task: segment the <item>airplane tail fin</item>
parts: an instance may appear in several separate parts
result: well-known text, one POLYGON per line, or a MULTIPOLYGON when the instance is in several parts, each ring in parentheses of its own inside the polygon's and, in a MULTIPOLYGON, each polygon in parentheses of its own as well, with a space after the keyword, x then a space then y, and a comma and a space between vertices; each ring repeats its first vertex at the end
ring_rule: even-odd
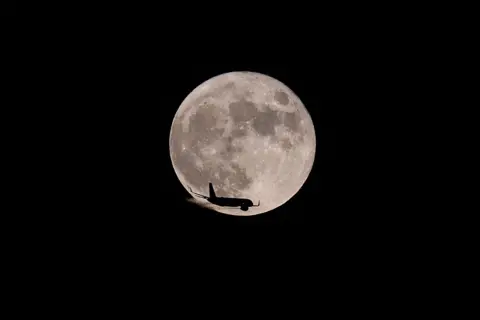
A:
POLYGON ((210 181, 209 186, 209 194, 210 198, 216 198, 216 195, 214 190, 213 187, 212 183, 210 181))

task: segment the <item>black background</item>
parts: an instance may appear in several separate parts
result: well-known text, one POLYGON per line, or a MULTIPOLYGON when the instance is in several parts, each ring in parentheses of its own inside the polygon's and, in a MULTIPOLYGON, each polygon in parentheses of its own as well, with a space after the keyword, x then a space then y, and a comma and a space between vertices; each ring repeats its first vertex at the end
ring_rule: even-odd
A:
MULTIPOLYGON (((401 58, 391 56, 388 52, 398 52, 396 45, 387 46, 388 33, 372 37, 373 32, 344 20, 295 17, 312 25, 287 24, 254 17, 235 21, 229 16, 205 17, 213 26, 199 22, 184 26, 185 16, 164 24, 157 22, 169 16, 165 10, 160 18, 123 18, 87 28, 84 21, 77 30, 68 29, 64 37, 54 39, 54 51, 46 41, 39 46, 59 68, 54 84, 48 84, 47 96, 34 96, 47 107, 34 109, 51 120, 52 126, 42 125, 42 132, 51 130, 55 158, 45 151, 35 154, 35 160, 44 155, 52 170, 38 168, 47 175, 46 181, 58 189, 48 195, 54 206, 36 215, 38 220, 52 225, 52 243, 66 243, 64 252, 82 252, 101 261, 112 260, 128 268, 141 261, 139 268, 178 268, 172 261, 184 260, 185 274, 194 274, 202 264, 213 266, 213 272, 221 271, 234 272, 252 270, 264 277, 272 268, 298 266, 291 276, 296 277, 313 265, 317 275, 324 276, 324 269, 340 273, 339 279, 360 269, 362 261, 385 260, 386 253, 391 252, 393 234, 412 221, 398 203, 385 197, 392 190, 373 179, 398 180, 392 176, 400 166, 390 167, 386 160, 399 157, 399 152, 389 153, 386 147, 393 143, 384 131, 370 125, 373 121, 390 127, 402 109, 395 105, 397 97, 389 92, 390 83, 387 76, 400 74, 401 58), (188 194, 175 175, 169 153, 169 134, 174 115, 184 98, 197 86, 211 77, 230 71, 251 71, 263 73, 282 81, 298 95, 312 117, 316 129, 317 147, 313 169, 302 189, 288 202, 274 211, 252 217, 233 217, 202 209, 186 201, 188 194), (271 264, 258 266, 272 257, 271 253, 279 253, 271 264), (59 172, 59 177, 53 178, 53 172, 59 172), (373 177, 375 169, 381 172, 373 177)), ((39 53, 39 64, 46 66, 37 83, 45 82, 51 71, 39 53)), ((400 244, 407 236, 395 238, 400 244)), ((329 14, 318 11, 322 18, 329 14)))
POLYGON ((12 16, 16 15, 16 1, 14 0, 5 0, 0 3, 0 16, 12 16))
POLYGON ((128 216, 130 212, 135 212, 152 223, 167 226, 171 224, 178 227, 184 225, 215 229, 227 226, 268 224, 305 225, 320 223, 325 218, 334 215, 336 198, 338 194, 336 176, 336 121, 334 100, 327 79, 322 79, 322 69, 313 65, 305 65, 286 62, 276 65, 224 62, 226 63, 205 63, 184 63, 168 66, 155 75, 151 83, 136 78, 135 71, 129 70, 124 75, 120 74, 129 85, 122 84, 110 94, 121 96, 115 98, 116 103, 99 112, 91 111, 98 117, 98 127, 108 122, 102 135, 104 142, 96 141, 96 145, 105 157, 106 163, 99 159, 108 185, 114 187, 116 192, 104 194, 113 197, 112 206, 128 216), (188 194, 175 175, 169 153, 169 134, 174 115, 184 98, 198 85, 211 77, 226 72, 244 70, 267 74, 287 84, 304 102, 314 122, 317 139, 317 146, 315 162, 309 178, 299 193, 281 208, 265 214, 253 217, 232 217, 202 209, 186 201, 188 194))
MULTIPOLYGON (((299 254, 311 250, 340 254, 335 250, 344 243, 352 240, 356 213, 344 209, 351 201, 341 190, 342 181, 337 163, 337 112, 341 107, 338 103, 337 77, 333 77, 329 67, 294 60, 281 62, 245 61, 176 61, 156 67, 151 64, 153 57, 144 57, 148 63, 135 56, 136 64, 115 59, 98 71, 99 64, 81 64, 74 70, 90 81, 67 84, 68 101, 76 100, 61 117, 64 131, 72 132, 74 136, 60 137, 63 147, 54 165, 64 168, 59 186, 71 186, 52 196, 58 200, 52 223, 69 241, 69 250, 79 248, 102 259, 127 255, 147 259, 156 265, 160 262, 158 254, 178 257, 184 255, 217 261, 232 258, 236 261, 246 254, 241 263, 253 263, 275 252, 299 254), (235 217, 200 208, 186 200, 189 195, 177 178, 170 159, 169 146, 170 128, 175 114, 182 101, 194 88, 207 79, 224 72, 245 70, 263 73, 282 81, 298 95, 308 110, 314 122, 317 142, 314 166, 305 184, 295 196, 282 206, 268 213, 250 217, 235 217)), ((316 254, 307 254, 314 260, 316 254)))
MULTIPOLYGON (((25 78, 38 89, 21 93, 35 100, 28 108, 18 108, 23 118, 32 114, 38 129, 27 137, 39 146, 25 161, 25 167, 44 175, 33 182, 18 181, 32 188, 38 199, 25 196, 19 203, 32 204, 36 210, 27 210, 16 215, 26 224, 31 224, 35 232, 27 246, 39 248, 40 258, 28 264, 37 266, 46 260, 48 250, 60 261, 52 270, 59 272, 73 266, 78 270, 68 276, 88 281, 88 270, 101 280, 110 279, 113 288, 123 287, 126 276, 136 283, 156 284, 149 289, 157 292, 172 279, 183 298, 186 290, 176 284, 180 280, 201 279, 200 296, 205 295, 205 288, 215 279, 232 288, 250 274, 287 288, 289 279, 298 284, 313 283, 309 276, 320 279, 312 289, 321 291, 328 282, 338 291, 347 291, 349 279, 365 281, 355 293, 371 286, 370 275, 389 273, 392 266, 402 266, 401 254, 412 254, 404 244, 413 242, 415 230, 419 224, 418 211, 429 209, 410 205, 407 198, 424 195, 411 188, 417 181, 412 179, 405 188, 399 182, 409 163, 416 163, 418 155, 403 138, 411 129, 404 119, 418 115, 407 108, 413 101, 401 101, 402 97, 417 86, 407 57, 417 57, 417 49, 404 49, 398 38, 386 24, 343 4, 336 14, 322 8, 305 8, 299 14, 286 7, 283 16, 254 12, 239 18, 230 15, 239 8, 227 8, 228 14, 204 15, 188 9, 198 19, 190 21, 183 13, 175 15, 167 9, 137 6, 130 16, 130 2, 118 16, 114 13, 121 5, 115 4, 101 16, 101 23, 87 15, 69 25, 54 22, 51 31, 31 28, 30 33, 38 32, 39 41, 24 62, 28 69, 25 78), (244 70, 265 73, 285 83, 300 97, 313 119, 317 138, 317 150, 312 172, 301 190, 288 202, 274 211, 254 217, 232 217, 201 209, 185 201, 188 194, 176 177, 169 155, 169 132, 174 115, 184 98, 200 83, 220 73, 244 70)), ((405 279, 403 271, 387 274, 385 279, 405 279)), ((404 270, 418 270, 414 262, 404 270)), ((301 290, 289 290, 289 298, 301 290)), ((391 16, 385 12, 380 14, 387 21, 391 16)), ((250 287, 247 294, 255 293, 255 287, 250 287)), ((431 249, 421 248, 421 256, 431 249)), ((383 285, 391 285, 380 276, 383 285)))
MULTIPOLYGON (((337 160, 337 114, 342 107, 338 99, 341 74, 335 60, 325 63, 299 60, 296 56, 280 61, 226 57, 221 61, 195 59, 185 56, 174 58, 165 55, 160 57, 143 50, 139 53, 127 51, 116 57, 109 56, 117 51, 108 50, 107 57, 95 55, 78 63, 72 70, 88 81, 67 85, 68 96, 75 96, 75 104, 64 113, 69 120, 63 123, 67 130, 76 130, 74 141, 66 141, 67 145, 81 146, 62 157, 75 162, 74 175, 78 182, 78 191, 73 194, 78 218, 71 227, 82 225, 95 237, 113 237, 118 239, 155 242, 158 236, 169 240, 173 233, 175 241, 194 244, 209 238, 232 237, 232 241, 246 241, 254 236, 246 234, 264 229, 257 236, 267 240, 273 232, 288 232, 286 238, 332 234, 345 228, 345 212, 338 213, 345 200, 339 192, 340 181, 337 160), (184 98, 197 86, 211 77, 230 71, 251 71, 263 73, 282 81, 298 95, 308 110, 314 122, 317 142, 314 166, 308 179, 299 192, 283 206, 267 213, 251 217, 234 217, 203 209, 185 200, 189 195, 176 177, 169 154, 169 134, 174 115, 184 98)), ((90 56, 88 50, 83 56, 90 56)))
MULTIPOLYGON (((379 197, 368 191, 369 181, 350 176, 346 172, 364 172, 363 162, 373 162, 364 141, 361 148, 343 147, 349 150, 349 158, 340 155, 338 137, 347 135, 350 143, 359 139, 363 120, 345 134, 345 122, 367 109, 372 99, 365 97, 374 79, 376 93, 382 80, 372 68, 372 62, 383 53, 362 37, 355 37, 349 25, 346 32, 341 24, 322 23, 286 30, 280 28, 292 26, 258 21, 243 31, 244 24, 230 23, 228 19, 212 22, 240 28, 212 28, 200 23, 189 28, 168 22, 156 24, 162 19, 146 19, 138 18, 110 20, 98 25, 79 24, 78 28, 68 30, 62 39, 54 38, 55 50, 45 52, 59 66, 54 85, 50 85, 48 99, 55 97, 55 107, 38 109, 43 117, 49 109, 55 148, 59 154, 50 165, 60 170, 59 194, 51 194, 57 200, 52 221, 66 236, 73 234, 93 245, 122 251, 127 247, 145 252, 155 246, 168 250, 199 248, 225 253, 236 245, 254 250, 265 245, 271 249, 319 247, 330 251, 369 236, 365 231, 374 229, 372 207, 361 202, 376 201, 379 197), (294 197, 278 209, 253 217, 234 217, 202 209, 186 201, 188 194, 175 175, 169 153, 169 133, 174 116, 183 99, 197 86, 211 77, 227 72, 244 70, 264 73, 283 82, 299 96, 313 119, 316 131, 317 147, 314 165, 308 180, 294 197), (358 193, 367 193, 368 197, 360 199, 358 193)), ((39 82, 45 81, 44 75, 51 74, 47 64, 38 61, 47 68, 40 75, 39 82)), ((49 48, 50 44, 46 39, 41 48, 49 48)))

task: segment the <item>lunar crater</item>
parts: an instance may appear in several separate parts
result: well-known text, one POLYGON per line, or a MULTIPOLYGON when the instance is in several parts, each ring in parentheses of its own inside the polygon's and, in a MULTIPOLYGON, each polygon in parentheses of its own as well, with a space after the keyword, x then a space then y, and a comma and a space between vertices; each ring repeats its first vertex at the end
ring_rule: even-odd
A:
POLYGON ((257 108, 254 103, 246 100, 242 98, 241 100, 230 103, 229 106, 230 115, 234 122, 237 124, 251 120, 255 116, 257 112, 257 108))
POLYGON ((253 121, 252 126, 254 130, 262 136, 269 136, 274 134, 274 128, 279 122, 278 115, 278 111, 269 110, 262 112, 258 112, 253 121))
POLYGON ((274 99, 279 103, 282 105, 287 105, 289 103, 289 99, 287 94, 285 92, 281 91, 276 91, 274 95, 274 99))

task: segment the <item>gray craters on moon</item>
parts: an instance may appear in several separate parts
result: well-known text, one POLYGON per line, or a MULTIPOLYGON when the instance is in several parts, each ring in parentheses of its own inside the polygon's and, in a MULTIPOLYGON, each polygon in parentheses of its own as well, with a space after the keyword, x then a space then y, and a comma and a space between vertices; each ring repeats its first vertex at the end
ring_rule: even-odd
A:
POLYGON ((267 108, 265 112, 259 112, 256 114, 252 124, 252 128, 259 134, 263 136, 269 136, 274 135, 275 131, 275 127, 280 121, 278 117, 278 112, 271 109, 267 108))
POLYGON ((286 111, 283 115, 283 125, 287 128, 295 135, 297 142, 302 143, 303 143, 304 139, 304 133, 305 135, 304 129, 301 124, 301 118, 298 112, 299 111, 291 113, 286 111))
POLYGON ((216 127, 217 118, 216 113, 216 106, 206 104, 208 105, 202 105, 197 112, 194 113, 190 118, 190 123, 189 128, 190 132, 199 133, 204 132, 206 128, 211 128, 216 127))
POLYGON ((247 176, 246 170, 234 162, 235 155, 243 153, 242 138, 248 135, 247 121, 252 119, 257 111, 254 104, 245 100, 240 100, 230 104, 229 110, 210 104, 201 103, 195 112, 190 114, 188 130, 184 132, 180 121, 172 126, 172 136, 182 137, 171 141, 171 152, 174 162, 188 173, 184 178, 187 183, 198 190, 205 190, 208 182, 212 182, 218 191, 226 196, 248 187, 252 183, 252 179, 247 176), (230 117, 235 124, 228 134, 225 120, 230 117), (228 178, 232 180, 234 184, 228 182, 228 178), (226 132, 228 137, 223 137, 226 132))
POLYGON ((275 100, 282 105, 286 105, 289 103, 289 99, 287 93, 279 90, 275 92, 274 97, 275 100))
POLYGON ((225 148, 225 152, 228 154, 232 154, 235 150, 234 151, 233 139, 235 139, 231 136, 230 136, 226 138, 225 148))
MULTIPOLYGON (((231 183, 231 187, 238 190, 244 190, 248 188, 253 182, 253 178, 248 176, 247 171, 246 169, 240 166, 236 163, 232 162, 230 165, 231 169, 234 171, 233 175, 236 179, 231 183)), ((232 174, 230 171, 230 176, 232 176, 232 174)), ((234 194, 237 195, 239 194, 234 194)))
POLYGON ((210 144, 221 137, 225 130, 225 127, 220 125, 223 123, 218 119, 222 119, 221 108, 219 108, 214 105, 208 105, 208 104, 200 107, 198 111, 191 116, 190 121, 189 131, 189 135, 193 134, 195 138, 200 144, 202 146, 210 144))
POLYGON ((215 119, 212 118, 211 115, 207 115, 201 108, 200 110, 191 116, 190 120, 189 131, 195 133, 201 133, 204 129, 205 126, 211 126, 215 124, 215 119))
POLYGON ((180 122, 177 122, 172 127, 172 132, 170 141, 171 157, 180 168, 188 169, 188 175, 187 179, 190 184, 196 185, 205 179, 200 171, 202 170, 201 159, 192 151, 197 149, 198 142, 194 135, 190 133, 185 133, 180 122))
POLYGON ((218 167, 216 168, 211 168, 206 172, 204 174, 204 179, 202 183, 197 185, 201 189, 205 189, 207 193, 208 187, 206 183, 207 180, 213 184, 216 191, 217 196, 229 196, 228 192, 225 192, 226 187, 225 182, 232 174, 226 167, 218 167))
POLYGON ((201 169, 198 165, 198 158, 191 152, 182 152, 181 147, 172 146, 174 149, 172 153, 172 157, 177 165, 181 165, 184 170, 188 170, 188 176, 186 176, 188 183, 196 186, 204 181, 204 177, 202 174, 201 169))
POLYGON ((254 182, 252 178, 247 175, 246 169, 233 162, 221 167, 209 167, 202 172, 203 180, 195 181, 190 182, 199 190, 204 190, 208 194, 208 187, 205 181, 212 182, 216 191, 217 196, 230 197, 237 197, 241 195, 241 191, 249 188, 252 184, 254 182))
POLYGON ((243 151, 243 147, 242 146, 235 143, 235 138, 234 136, 230 136, 228 137, 223 139, 224 141, 224 147, 220 152, 220 156, 225 160, 229 161, 234 157, 235 153, 239 153, 243 151))
POLYGON ((223 86, 223 90, 230 90, 234 91, 235 87, 235 83, 231 81, 227 83, 226 83, 224 87, 223 86))
POLYGON ((283 124, 292 131, 295 132, 297 132, 300 124, 300 118, 297 114, 297 112, 292 112, 294 113, 289 112, 285 112, 284 114, 283 112, 283 124))
POLYGON ((248 136, 247 128, 233 128, 227 137, 222 138, 223 149, 221 149, 220 154, 221 158, 226 161, 230 161, 234 158, 235 154, 243 152, 244 149, 241 142, 241 138, 248 136))
POLYGON ((235 124, 248 121, 253 118, 256 114, 257 113, 257 109, 254 103, 251 102, 244 99, 241 99, 241 100, 230 103, 229 108, 229 113, 235 123, 235 124))
POLYGON ((209 95, 214 97, 218 97, 233 91, 235 91, 236 84, 232 81, 229 81, 217 87, 209 92, 209 95))
POLYGON ((313 125, 303 104, 289 88, 265 75, 245 72, 235 72, 218 76, 206 81, 195 89, 184 99, 172 123, 170 141, 170 153, 173 165, 181 183, 197 192, 208 195, 208 182, 212 182, 219 197, 246 197, 255 202, 262 200, 262 206, 251 208, 246 212, 215 206, 213 210, 234 215, 253 215, 271 210, 281 205, 297 192, 304 182, 312 166, 315 150, 315 135, 313 125))
POLYGON ((281 148, 285 150, 289 150, 292 149, 293 145, 291 141, 289 140, 291 139, 284 138, 280 140, 280 144, 281 148))
POLYGON ((218 196, 239 196, 241 190, 245 190, 251 186, 253 182, 253 179, 249 177, 245 168, 232 161, 223 161, 221 165, 216 165, 216 162, 209 161, 206 157, 202 159, 203 167, 200 171, 192 164, 195 159, 195 155, 192 156, 188 156, 176 162, 188 169, 188 174, 185 178, 187 182, 198 190, 203 190, 208 194, 207 183, 212 181, 218 196))
POLYGON ((171 153, 173 158, 177 158, 181 157, 184 152, 196 144, 196 141, 191 135, 184 133, 182 126, 180 122, 173 124, 171 131, 172 130, 170 141, 171 149, 171 153), (181 139, 175 138, 173 137, 181 137, 181 139))
POLYGON ((247 134, 247 130, 244 128, 234 128, 231 132, 231 137, 236 138, 242 138, 246 136, 247 134))

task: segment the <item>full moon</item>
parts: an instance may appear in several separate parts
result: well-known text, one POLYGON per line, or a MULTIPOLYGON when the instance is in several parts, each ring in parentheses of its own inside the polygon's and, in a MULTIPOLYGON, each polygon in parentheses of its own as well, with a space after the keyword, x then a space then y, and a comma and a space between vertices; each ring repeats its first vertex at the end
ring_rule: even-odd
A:
POLYGON ((222 207, 211 204, 202 199, 195 200, 199 204, 225 214, 243 216, 265 213, 283 205, 299 191, 307 179, 311 171, 315 157, 316 141, 314 126, 310 115, 297 95, 283 83, 267 75, 251 72, 229 72, 209 79, 197 87, 186 97, 177 110, 171 127, 169 144, 171 160, 178 179, 189 193, 189 186, 193 191, 208 196, 209 192, 208 182, 212 183, 217 197, 248 198, 256 205, 260 200, 260 206, 243 211, 236 207, 222 207))

